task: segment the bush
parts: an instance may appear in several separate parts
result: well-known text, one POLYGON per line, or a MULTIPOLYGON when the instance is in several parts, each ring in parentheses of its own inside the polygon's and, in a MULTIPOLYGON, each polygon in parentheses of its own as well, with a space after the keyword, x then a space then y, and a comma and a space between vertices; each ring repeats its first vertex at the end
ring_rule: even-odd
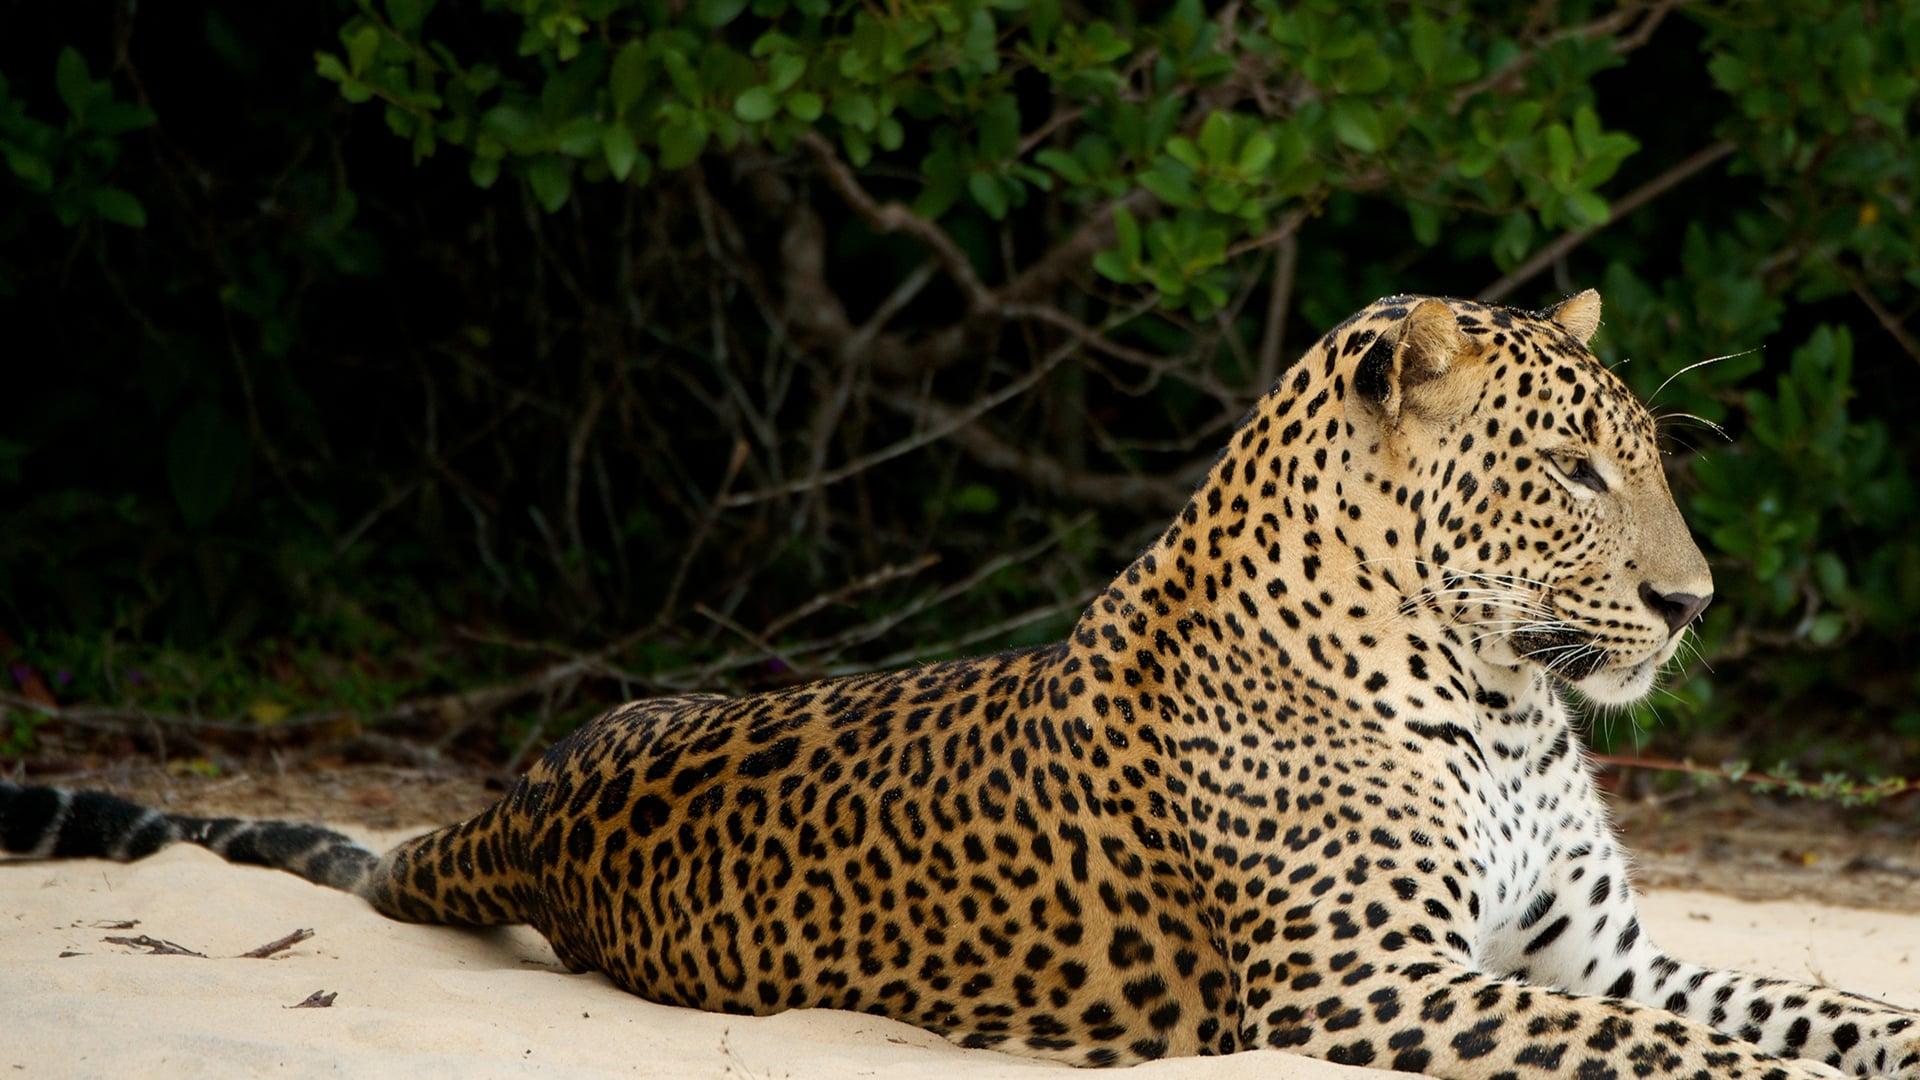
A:
POLYGON ((1819 0, 1535 8, 1252 3, 1083 6, 1010 0, 876 6, 815 0, 488 0, 458 15, 427 0, 383 0, 291 20, 228 1, 162 10, 9 14, 0 60, 0 140, 18 195, 0 216, 0 278, 14 322, 59 355, 23 364, 0 440, 0 615, 31 670, 73 673, 63 696, 232 713, 344 700, 373 715, 400 699, 504 679, 565 714, 630 689, 769 682, 1053 635, 1177 504, 1228 429, 1306 341, 1374 295, 1412 290, 1533 303, 1597 282, 1609 305, 1599 349, 1664 417, 1675 484, 1720 583, 1697 663, 1662 700, 1598 734, 1857 768, 1920 765, 1908 613, 1920 603, 1910 431, 1916 250, 1914 109, 1920 9, 1819 0))

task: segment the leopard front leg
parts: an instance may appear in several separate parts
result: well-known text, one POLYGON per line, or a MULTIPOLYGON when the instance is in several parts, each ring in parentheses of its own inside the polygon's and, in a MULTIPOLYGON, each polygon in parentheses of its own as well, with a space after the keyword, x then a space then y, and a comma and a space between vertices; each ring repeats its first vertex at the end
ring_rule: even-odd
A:
POLYGON ((1889 1076, 1920 1080, 1920 1012, 1825 987, 1684 963, 1668 957, 1642 929, 1623 858, 1610 836, 1573 847, 1545 879, 1521 917, 1501 933, 1496 968, 1530 981, 1574 991, 1635 1000, 1701 1022, 1771 1053, 1820 1061, 1854 1076, 1889 1076))
POLYGON ((1294 990, 1299 974, 1318 975, 1318 970, 1293 972, 1287 964, 1255 964, 1258 977, 1248 989, 1248 1045, 1283 1048, 1339 1063, 1389 1068, 1456 1080, 1482 1080, 1518 1076, 1575 1080, 1622 1076, 1773 1080, 1838 1077, 1836 1071, 1814 1062, 1781 1059, 1694 1021, 1632 1003, 1530 986, 1486 975, 1443 953, 1435 952, 1378 965, 1354 959, 1304 993, 1294 990))

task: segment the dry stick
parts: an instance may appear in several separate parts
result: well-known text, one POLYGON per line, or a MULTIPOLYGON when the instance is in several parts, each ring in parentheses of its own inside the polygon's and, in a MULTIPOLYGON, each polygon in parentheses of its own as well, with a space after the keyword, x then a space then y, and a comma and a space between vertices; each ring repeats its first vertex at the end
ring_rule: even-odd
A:
POLYGON ((1115 211, 1122 208, 1135 215, 1146 214, 1158 205, 1157 198, 1144 189, 1136 189, 1096 210, 1066 239, 994 293, 994 300, 1002 303, 1022 300, 1049 293, 1060 280, 1080 269, 1097 252, 1113 242, 1115 211))
POLYGON ((728 509, 804 492, 842 481, 890 460, 942 439, 996 407, 1032 388, 1081 344, 1076 340, 1056 349, 1027 373, 957 414, 950 422, 905 438, 834 469, 772 487, 725 497, 716 503, 719 507, 728 509))
POLYGON ((1226 253, 1229 259, 1246 253, 1282 243, 1294 237, 1300 227, 1318 206, 1320 200, 1316 195, 1310 203, 1298 206, 1287 212, 1276 226, 1259 236, 1244 240, 1230 247, 1226 253))
MULTIPOLYGON (((1039 490, 1085 503, 1143 509, 1157 513, 1177 506, 1190 494, 1191 486, 1183 473, 1174 478, 1123 473, 1103 473, 1080 470, 1042 452, 1006 441, 981 424, 966 424, 953 431, 952 440, 967 455, 988 468, 1018 476, 1039 490)), ((874 397, 883 405, 928 424, 945 425, 957 411, 947 404, 878 389, 874 397)))
POLYGON ((814 154, 828 182, 853 209, 881 232, 904 232, 918 239, 929 248, 966 296, 970 307, 977 310, 987 306, 989 295, 968 259, 949 236, 933 222, 916 214, 908 206, 893 202, 882 204, 864 189, 851 169, 840 160, 832 144, 816 132, 809 131, 798 140, 814 154))
POLYGON ((1053 534, 1023 548, 988 561, 957 582, 913 600, 870 622, 825 639, 797 647, 791 651, 796 655, 806 652, 825 652, 825 660, 829 662, 850 647, 872 641, 909 619, 952 598, 972 592, 984 581, 1010 566, 1024 565, 1045 550, 1058 544, 1062 537, 1089 521, 1092 514, 1084 513, 1068 522, 1053 534))
POLYGON ((727 467, 713 499, 707 503, 683 553, 653 622, 655 628, 665 625, 676 607, 688 573, 694 560, 725 505, 726 492, 731 487, 747 458, 750 449, 744 438, 737 438, 727 467))
POLYGON ((1615 203, 1607 222, 1567 232, 1531 256, 1518 267, 1482 290, 1477 298, 1487 302, 1497 302, 1568 254, 1605 227, 1619 222, 1639 208, 1731 154, 1737 147, 1732 141, 1723 139, 1706 146, 1629 193, 1615 203))
POLYGON ((297 929, 282 937, 240 955, 239 958, 247 958, 264 959, 314 937, 314 930, 304 929, 297 929))
POLYGON ((1291 234, 1279 241, 1274 264, 1274 280, 1258 356, 1257 388, 1263 392, 1276 381, 1283 359, 1282 352, 1285 324, 1290 312, 1291 297, 1294 285, 1298 251, 1298 237, 1291 234))
POLYGON ((1859 277, 1835 260, 1829 263, 1845 279, 1856 296, 1869 310, 1880 324, 1912 359, 1920 363, 1920 343, 1907 331, 1899 318, 1879 300, 1859 277))
POLYGON ((1474 96, 1500 87, 1519 77, 1537 61, 1546 47, 1573 38, 1589 40, 1613 34, 1646 12, 1646 16, 1633 33, 1614 42, 1613 50, 1617 56, 1633 51, 1646 43, 1671 9, 1683 0, 1661 0, 1661 2, 1625 6, 1590 22, 1550 35, 1537 47, 1519 55, 1497 70, 1457 90, 1449 106, 1449 114, 1457 114, 1474 96))
POLYGON ((938 654, 954 652, 998 638, 1002 635, 1071 610, 1084 610, 1094 594, 1090 594, 1032 608, 988 626, 979 628, 947 640, 902 650, 880 658, 868 665, 839 667, 828 669, 828 675, 854 674, 861 671, 890 669, 916 663, 938 654))
POLYGON ((818 595, 769 622, 760 632, 761 637, 771 639, 792 625, 830 606, 844 602, 854 596, 901 578, 914 576, 940 562, 939 553, 928 553, 904 565, 889 564, 829 592, 818 595))
POLYGON ((178 944, 144 935, 135 937, 109 936, 102 939, 106 943, 151 950, 147 955, 175 955, 205 958, 205 954, 183 947, 178 944))

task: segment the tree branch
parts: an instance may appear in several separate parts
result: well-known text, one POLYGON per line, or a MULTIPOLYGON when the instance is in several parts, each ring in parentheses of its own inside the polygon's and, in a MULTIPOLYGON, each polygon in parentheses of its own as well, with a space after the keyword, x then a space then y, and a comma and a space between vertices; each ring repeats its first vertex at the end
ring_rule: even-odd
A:
POLYGON ((1282 354, 1285 326, 1289 313, 1297 263, 1298 245, 1297 238, 1290 234, 1279 243, 1274 263, 1274 279, 1261 339, 1256 377, 1258 389, 1264 392, 1277 378, 1284 358, 1282 354))
POLYGON ((1564 40, 1575 39, 1589 40, 1612 36, 1637 19, 1642 20, 1634 32, 1616 40, 1612 47, 1616 55, 1623 55, 1644 45, 1671 9, 1691 0, 1657 0, 1657 2, 1630 4, 1584 24, 1564 29, 1547 37, 1533 48, 1520 54, 1498 69, 1456 91, 1449 105, 1449 114, 1456 114, 1473 98, 1488 91, 1507 88, 1536 63, 1545 49, 1564 40))
POLYGON ((1056 458, 1008 443, 979 423, 961 418, 961 411, 944 404, 883 390, 875 395, 886 406, 934 427, 951 428, 950 441, 983 466, 1017 476, 1043 492, 1088 504, 1114 506, 1162 513, 1180 505, 1191 492, 1174 479, 1133 474, 1103 474, 1074 469, 1056 458))
POLYGON ((908 206, 895 202, 879 203, 861 184, 851 169, 839 157, 832 144, 816 132, 810 130, 799 139, 815 156, 826 179, 847 204, 877 230, 884 233, 903 232, 913 236, 929 248, 965 296, 970 308, 977 311, 989 305, 990 296, 967 257, 946 232, 933 222, 914 213, 908 206))

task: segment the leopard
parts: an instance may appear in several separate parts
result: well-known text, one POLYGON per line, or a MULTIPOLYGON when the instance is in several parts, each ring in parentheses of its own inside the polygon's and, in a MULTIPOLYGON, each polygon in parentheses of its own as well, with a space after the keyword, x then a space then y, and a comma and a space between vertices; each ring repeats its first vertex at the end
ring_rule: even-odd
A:
POLYGON ((466 926, 531 925, 565 964, 657 1003, 750 1016, 820 1006, 892 1017, 968 1046, 1093 1067, 1272 1047, 1336 1062, 1460 1080, 1920 1076, 1920 1013, 1830 988, 1688 963, 1657 946, 1638 915, 1631 869, 1582 742, 1579 700, 1620 707, 1649 694, 1713 595, 1712 572, 1672 497, 1655 419, 1591 348, 1602 300, 1590 289, 1542 311, 1400 294, 1375 301, 1319 338, 1252 407, 1167 528, 1090 601, 1064 641, 733 696, 673 695, 624 703, 559 740, 483 813, 376 853, 320 825, 176 815, 98 791, 0 783, 0 846, 19 857, 138 859, 179 841, 355 894, 397 921, 466 926))

